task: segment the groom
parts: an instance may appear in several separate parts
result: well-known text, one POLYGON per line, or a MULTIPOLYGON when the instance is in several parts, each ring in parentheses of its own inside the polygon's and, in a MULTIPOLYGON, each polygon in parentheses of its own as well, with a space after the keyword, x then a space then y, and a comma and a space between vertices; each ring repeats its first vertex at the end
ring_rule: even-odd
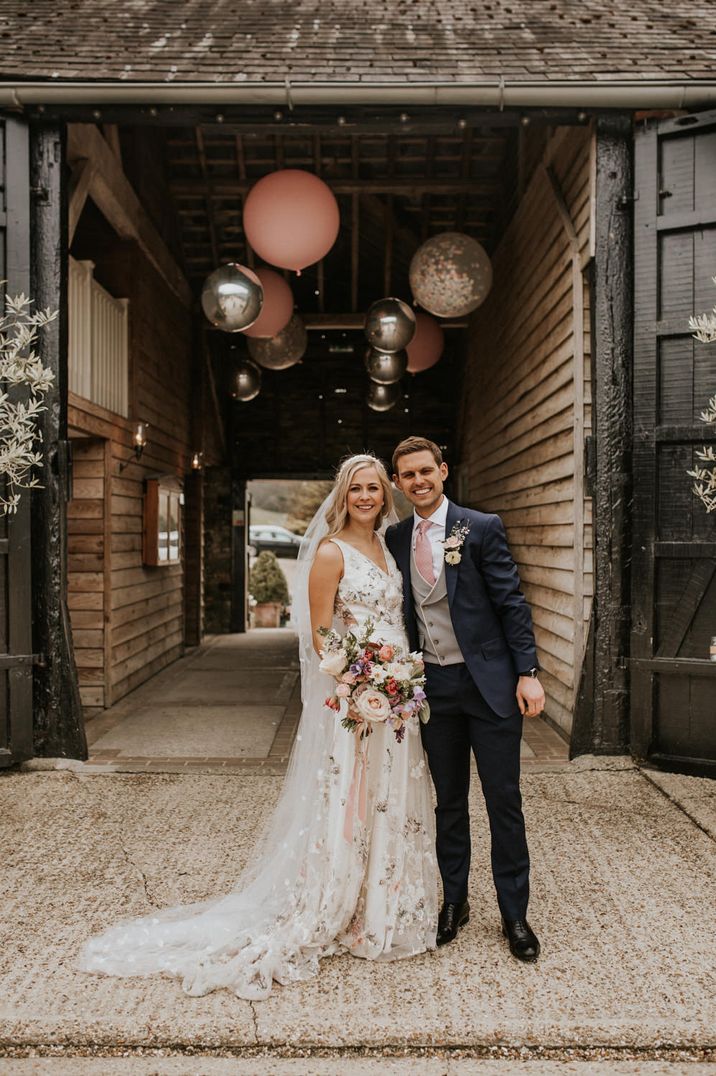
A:
POLYGON ((438 922, 437 945, 450 943, 469 918, 467 890, 471 851, 468 806, 471 750, 474 754, 487 808, 492 840, 492 871, 505 933, 514 956, 530 963, 537 959, 541 947, 526 918, 529 890, 529 857, 519 791, 522 715, 537 715, 544 707, 544 692, 537 677, 538 667, 531 617, 499 517, 457 506, 442 494, 448 470, 438 446, 425 438, 411 437, 399 443, 393 455, 393 481, 414 505, 414 515, 388 529, 385 540, 403 574, 405 617, 411 649, 424 651, 431 719, 421 730, 437 797, 437 857, 445 894, 438 922))

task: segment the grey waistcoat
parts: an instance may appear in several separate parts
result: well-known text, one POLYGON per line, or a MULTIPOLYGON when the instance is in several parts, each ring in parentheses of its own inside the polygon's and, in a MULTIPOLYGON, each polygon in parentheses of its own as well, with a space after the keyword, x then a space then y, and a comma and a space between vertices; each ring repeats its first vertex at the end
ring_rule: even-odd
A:
POLYGON ((447 594, 445 567, 443 562, 441 573, 432 587, 421 575, 415 563, 414 551, 411 547, 411 581, 414 604, 418 625, 418 636, 425 661, 442 665, 462 663, 464 659, 455 636, 450 615, 447 594))

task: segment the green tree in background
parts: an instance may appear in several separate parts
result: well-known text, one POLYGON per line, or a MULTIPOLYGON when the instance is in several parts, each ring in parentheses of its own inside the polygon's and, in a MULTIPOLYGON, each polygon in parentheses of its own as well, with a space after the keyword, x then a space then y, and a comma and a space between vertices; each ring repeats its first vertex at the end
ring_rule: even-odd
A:
POLYGON ((287 605, 289 600, 289 592, 286 578, 274 553, 268 551, 264 551, 259 554, 251 570, 249 580, 249 592, 258 604, 270 603, 274 602, 283 605, 287 605))
POLYGON ((295 491, 296 495, 292 504, 286 526, 295 533, 300 535, 304 534, 311 520, 321 504, 333 487, 333 481, 309 480, 301 483, 300 488, 295 491))

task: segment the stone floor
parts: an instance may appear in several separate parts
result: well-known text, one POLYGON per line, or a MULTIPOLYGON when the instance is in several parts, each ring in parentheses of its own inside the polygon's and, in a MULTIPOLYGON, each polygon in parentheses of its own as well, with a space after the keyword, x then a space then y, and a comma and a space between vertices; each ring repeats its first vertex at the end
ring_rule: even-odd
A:
POLYGON ((190 999, 172 979, 110 979, 78 973, 74 963, 83 940, 116 920, 224 893, 234 885, 277 796, 300 708, 295 641, 287 630, 220 638, 168 669, 90 725, 91 761, 43 760, 0 775, 0 1073, 58 1076, 172 1076, 181 1074, 255 1076, 487 1076, 608 1073, 618 1076, 713 1072, 716 1059, 716 939, 712 927, 716 881, 716 782, 638 770, 629 759, 582 757, 570 762, 564 742, 544 721, 525 722, 523 793, 532 861, 531 919, 544 948, 538 964, 527 967, 512 959, 501 935, 490 874, 488 826, 477 780, 471 790, 473 850, 470 923, 452 946, 405 961, 379 965, 340 955, 324 961, 317 979, 276 990, 266 1002, 249 1003, 224 992, 190 999))
POLYGON ((81 974, 74 967, 83 939, 119 919, 225 892, 235 883, 280 787, 281 777, 259 772, 242 774, 97 773, 40 770, 0 774, 0 908, 0 1072, 85 1073, 84 1057, 97 1055, 95 1074, 213 1072, 307 1074, 352 1073, 430 1076, 467 1073, 548 1072, 681 1073, 716 1057, 716 939, 712 930, 716 869, 716 783, 637 770, 628 760, 582 757, 557 771, 525 773, 523 791, 532 861, 531 921, 541 936, 544 951, 537 965, 524 966, 512 959, 501 936, 490 875, 488 834, 484 809, 474 781, 471 805, 474 857, 470 885, 472 920, 452 946, 405 961, 379 965, 340 955, 323 961, 318 979, 277 990, 267 1001, 252 1004, 222 992, 190 999, 173 979, 119 980, 81 974), (82 1063, 44 1058, 13 1059, 13 1055, 51 1052, 82 1063))
MULTIPOLYGON (((288 629, 259 629, 246 634, 211 637, 204 646, 159 674, 87 725, 91 749, 85 772, 284 772, 300 713, 300 687, 295 634, 288 629)), ((567 762, 568 748, 561 736, 544 720, 526 720, 522 753, 525 770, 557 768, 567 762)))

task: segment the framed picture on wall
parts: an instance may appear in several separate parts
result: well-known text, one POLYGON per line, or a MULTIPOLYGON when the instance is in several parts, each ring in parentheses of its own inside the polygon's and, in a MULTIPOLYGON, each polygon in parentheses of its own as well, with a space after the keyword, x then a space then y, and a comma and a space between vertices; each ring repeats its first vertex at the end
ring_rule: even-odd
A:
POLYGON ((167 475, 147 479, 144 497, 144 521, 143 560, 145 565, 159 567, 175 565, 181 563, 182 547, 181 539, 182 523, 181 511, 184 501, 182 482, 174 476, 167 475))

